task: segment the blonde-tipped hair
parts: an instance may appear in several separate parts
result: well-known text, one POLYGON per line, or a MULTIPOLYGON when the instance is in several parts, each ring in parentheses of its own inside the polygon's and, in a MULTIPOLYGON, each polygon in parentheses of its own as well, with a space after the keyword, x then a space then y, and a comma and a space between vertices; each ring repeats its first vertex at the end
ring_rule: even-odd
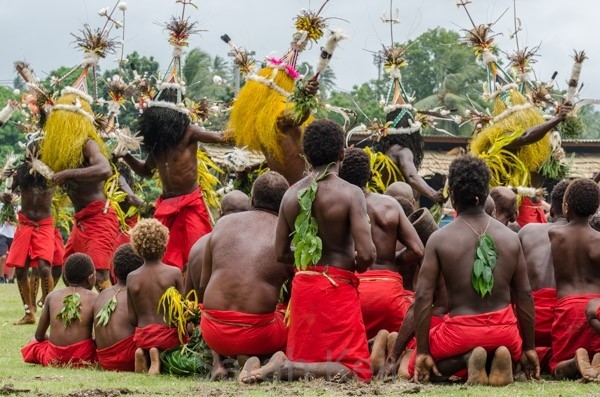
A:
POLYGON ((131 244, 134 252, 145 260, 157 260, 163 257, 169 238, 169 230, 156 219, 143 219, 138 222, 131 232, 131 244))

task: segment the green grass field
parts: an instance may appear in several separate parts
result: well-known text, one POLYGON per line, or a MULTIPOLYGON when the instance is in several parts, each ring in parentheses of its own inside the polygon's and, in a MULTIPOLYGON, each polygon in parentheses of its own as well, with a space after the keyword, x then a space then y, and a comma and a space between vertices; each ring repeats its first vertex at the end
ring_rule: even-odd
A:
POLYGON ((0 292, 0 395, 37 396, 91 396, 152 395, 202 396, 322 396, 326 395, 343 396, 395 395, 418 393, 425 396, 483 396, 488 395, 514 397, 523 396, 600 396, 600 385, 584 384, 576 382, 560 382, 548 381, 516 383, 507 387, 497 389, 484 387, 469 388, 457 385, 449 386, 416 385, 402 381, 381 383, 375 382, 369 385, 354 383, 338 385, 321 381, 301 382, 279 382, 248 386, 240 385, 233 381, 221 382, 210 382, 200 379, 166 376, 150 377, 140 374, 107 372, 93 369, 47 368, 23 363, 19 349, 32 338, 35 330, 35 325, 23 326, 13 326, 13 321, 17 320, 23 315, 16 285, 1 284, 0 292))

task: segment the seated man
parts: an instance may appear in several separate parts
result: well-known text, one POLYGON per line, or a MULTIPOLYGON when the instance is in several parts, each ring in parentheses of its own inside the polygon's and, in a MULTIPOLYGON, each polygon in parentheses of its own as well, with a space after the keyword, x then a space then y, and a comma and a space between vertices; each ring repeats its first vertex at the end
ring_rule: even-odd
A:
POLYGON ((492 198, 495 204, 494 218, 506 226, 516 221, 517 217, 517 196, 510 188, 499 186, 491 189, 489 194, 492 198))
POLYGON ((597 210, 600 204, 600 189, 596 183, 587 179, 579 179, 570 183, 564 197, 563 212, 568 224, 550 229, 548 233, 550 238, 552 257, 558 300, 555 307, 555 314, 552 329, 552 356, 549 364, 551 372, 558 379, 581 377, 588 381, 598 381, 600 346, 600 336, 589 327, 586 316, 586 308, 590 300, 600 298, 600 234, 590 226, 588 220, 597 210), (589 357, 595 355, 595 367, 591 366, 589 357))
POLYGON ((277 351, 284 350, 287 342, 288 330, 283 320, 284 314, 276 310, 281 288, 284 282, 293 276, 293 268, 291 264, 284 265, 278 262, 275 256, 274 245, 277 222, 277 213, 282 198, 289 186, 285 178, 276 172, 267 172, 256 179, 252 188, 252 210, 226 216, 220 219, 214 229, 206 246, 201 282, 198 295, 204 306, 200 325, 203 337, 209 347, 220 356, 234 356, 243 355, 270 356, 277 351))
MULTIPOLYGON (((185 296, 192 290, 199 291, 206 245, 210 237, 211 232, 201 237, 192 247, 189 254, 189 259, 187 271, 185 279, 185 296)), ((250 210, 251 206, 249 196, 238 190, 233 190, 223 196, 219 213, 219 220, 225 216, 231 214, 250 210)))
POLYGON ((526 263, 528 276, 531 284, 535 308, 535 345, 543 369, 547 371, 547 365, 550 358, 551 336, 552 325, 554 318, 554 308, 557 300, 555 280, 548 231, 555 226, 564 226, 567 222, 563 215, 562 208, 564 194, 569 184, 569 180, 563 180, 554 187, 551 197, 551 213, 556 222, 550 223, 530 223, 526 225, 519 231, 518 235, 521 242, 526 263))
POLYGON ((135 372, 146 372, 151 375, 160 374, 160 351, 169 349, 180 344, 176 328, 172 328, 166 325, 163 313, 158 310, 158 302, 168 288, 175 287, 179 292, 183 292, 183 283, 181 271, 177 267, 166 265, 161 261, 169 240, 169 230, 155 219, 143 219, 131 230, 131 244, 135 253, 142 258, 144 262, 142 266, 128 275, 126 281, 128 312, 131 325, 135 327, 134 340, 137 349, 135 353, 135 372), (148 368, 148 355, 150 363, 148 368))
POLYGON ((92 338, 93 318, 93 309, 97 294, 91 290, 96 283, 95 270, 91 258, 85 254, 77 253, 68 257, 65 264, 64 276, 69 286, 52 292, 47 295, 35 334, 35 339, 20 350, 25 362, 46 366, 53 365, 67 365, 76 367, 89 365, 96 362, 96 347, 92 338), (50 327, 50 335, 45 333, 50 327))
POLYGON ((450 167, 448 179, 452 203, 458 214, 457 220, 433 233, 428 242, 418 281, 414 307, 416 322, 417 349, 413 356, 409 371, 414 373, 414 381, 428 381, 432 369, 436 376, 446 378, 468 367, 468 384, 489 384, 493 386, 503 386, 513 382, 512 362, 520 359, 527 375, 533 370, 535 378, 539 378, 539 364, 534 347, 534 310, 530 287, 520 243, 518 236, 483 211, 490 180, 490 171, 482 160, 469 156, 464 156, 454 160, 450 167), (442 324, 430 330, 432 305, 440 273, 445 281, 449 306, 449 315, 442 324), (492 358, 489 377, 487 371, 488 353, 492 358), (511 297, 516 306, 517 319, 511 304, 511 297))
POLYGON ((376 255, 367 214, 366 201, 361 189, 344 181, 337 176, 344 154, 344 131, 336 124, 327 120, 318 120, 308 125, 303 137, 303 149, 313 169, 309 175, 289 188, 281 203, 275 243, 276 259, 283 263, 295 263, 295 255, 291 248, 292 236, 297 219, 313 219, 316 236, 306 230, 300 230, 302 242, 318 236, 322 250, 318 258, 313 255, 306 267, 297 262, 289 309, 290 321, 286 353, 279 352, 274 355, 269 363, 261 368, 259 359, 253 356, 246 363, 240 375, 240 380, 249 383, 276 376, 281 379, 292 380, 301 378, 309 374, 318 377, 343 381, 353 377, 364 382, 370 381, 371 374, 366 334, 362 318, 357 290, 358 280, 354 273, 366 271, 375 259, 376 255), (306 208, 306 198, 311 199, 310 191, 318 190, 310 202, 313 218, 307 218, 306 210, 301 211, 298 195, 302 191, 303 204, 306 208), (302 190, 311 186, 311 190, 302 190))
POLYGON ((94 307, 94 329, 98 360, 102 368, 106 370, 125 371, 134 371, 134 367, 136 346, 134 342, 134 334, 135 328, 130 324, 128 310, 126 281, 128 274, 140 267, 143 263, 142 259, 134 253, 130 244, 122 244, 115 252, 113 259, 113 269, 118 283, 102 291, 97 298, 94 307))
POLYGON ((339 177, 362 189, 366 199, 368 216, 371 222, 371 232, 376 249, 377 257, 375 263, 369 267, 368 271, 358 275, 360 283, 358 288, 361 305, 361 310, 367 334, 367 339, 373 338, 380 330, 397 331, 400 327, 407 311, 413 301, 413 294, 405 291, 402 278, 398 271, 396 263, 396 241, 402 243, 405 248, 399 254, 398 260, 408 265, 416 267, 422 258, 424 251, 423 245, 418 235, 396 200, 388 196, 367 192, 366 187, 371 176, 370 161, 369 155, 363 149, 351 148, 345 150, 345 155, 339 177))

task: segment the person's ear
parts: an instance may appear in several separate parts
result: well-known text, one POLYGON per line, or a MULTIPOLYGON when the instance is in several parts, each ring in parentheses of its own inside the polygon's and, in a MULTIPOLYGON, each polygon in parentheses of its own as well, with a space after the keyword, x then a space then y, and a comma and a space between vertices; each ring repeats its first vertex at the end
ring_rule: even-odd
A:
POLYGON ((88 283, 92 290, 96 283, 96 275, 94 271, 93 273, 88 276, 88 283))

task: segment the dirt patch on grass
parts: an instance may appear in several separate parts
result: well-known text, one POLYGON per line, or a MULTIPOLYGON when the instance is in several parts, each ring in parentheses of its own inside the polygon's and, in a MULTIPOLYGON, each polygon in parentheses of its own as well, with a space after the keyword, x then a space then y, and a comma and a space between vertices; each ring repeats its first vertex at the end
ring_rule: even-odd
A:
POLYGON ((115 397, 124 395, 133 394, 134 392, 130 390, 125 388, 117 389, 103 389, 97 388, 95 389, 88 389, 70 393, 66 396, 71 397, 115 397))
POLYGON ((27 393, 31 391, 28 389, 19 389, 15 388, 12 384, 6 384, 0 388, 0 395, 15 395, 21 393, 27 393))

